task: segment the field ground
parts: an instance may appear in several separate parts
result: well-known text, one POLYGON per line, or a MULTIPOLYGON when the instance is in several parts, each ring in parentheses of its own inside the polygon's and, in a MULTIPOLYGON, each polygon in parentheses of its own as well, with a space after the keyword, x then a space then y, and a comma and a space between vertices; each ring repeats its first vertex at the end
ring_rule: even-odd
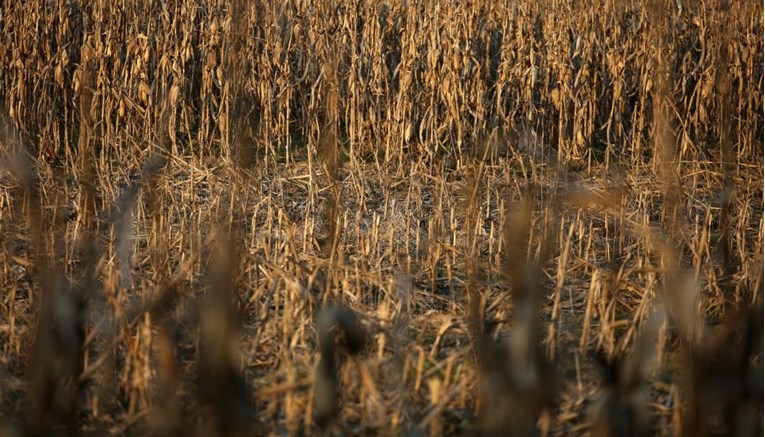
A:
POLYGON ((457 2, 298 1, 289 3, 206 0, 107 2, 29 0, 0 5, 0 95, 3 101, 0 178, 0 433, 46 434, 259 435, 535 434, 555 435, 757 435, 762 433, 763 145, 763 10, 756 2, 611 1, 521 2, 507 7, 457 2))

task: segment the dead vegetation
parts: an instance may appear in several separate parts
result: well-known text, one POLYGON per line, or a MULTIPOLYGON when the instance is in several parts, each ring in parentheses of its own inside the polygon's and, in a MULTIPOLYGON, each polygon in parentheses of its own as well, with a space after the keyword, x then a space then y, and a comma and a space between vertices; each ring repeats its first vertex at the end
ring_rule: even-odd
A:
POLYGON ((523 2, 260 2, 208 0, 133 2, 28 0, 0 5, 0 95, 3 101, 0 154, 0 434, 305 435, 475 434, 484 435, 757 435, 762 433, 763 143, 763 10, 756 2, 615 1, 523 2))

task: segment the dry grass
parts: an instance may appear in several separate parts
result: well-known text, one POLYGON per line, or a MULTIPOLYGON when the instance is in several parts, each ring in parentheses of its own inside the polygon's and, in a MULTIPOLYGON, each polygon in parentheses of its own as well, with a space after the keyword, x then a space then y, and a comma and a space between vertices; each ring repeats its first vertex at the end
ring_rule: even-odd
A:
POLYGON ((763 10, 756 2, 613 1, 491 2, 265 2, 192 0, 110 2, 27 0, 0 5, 0 91, 4 115, 0 145, 0 434, 98 433, 174 435, 328 434, 504 434, 685 435, 762 433, 763 150, 763 10))

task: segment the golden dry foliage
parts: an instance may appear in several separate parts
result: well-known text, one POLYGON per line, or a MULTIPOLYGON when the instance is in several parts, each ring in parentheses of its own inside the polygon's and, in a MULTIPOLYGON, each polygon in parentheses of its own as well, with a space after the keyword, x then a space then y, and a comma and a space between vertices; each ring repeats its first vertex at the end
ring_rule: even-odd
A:
POLYGON ((334 0, 281 2, 232 0, 101 1, 27 0, 0 3, 0 434, 395 435, 402 434, 681 435, 762 433, 763 149, 763 8, 751 1, 597 0, 487 2, 334 0))

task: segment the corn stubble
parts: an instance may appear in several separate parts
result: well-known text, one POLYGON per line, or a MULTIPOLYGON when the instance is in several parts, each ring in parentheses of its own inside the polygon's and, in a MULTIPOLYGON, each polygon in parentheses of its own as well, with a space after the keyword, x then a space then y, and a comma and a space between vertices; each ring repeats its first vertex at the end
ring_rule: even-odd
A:
POLYGON ((259 2, 208 0, 106 2, 28 0, 0 7, 0 435, 100 434, 203 435, 446 435, 757 435, 762 433, 763 136, 763 10, 756 2, 615 1, 529 2, 259 2))

